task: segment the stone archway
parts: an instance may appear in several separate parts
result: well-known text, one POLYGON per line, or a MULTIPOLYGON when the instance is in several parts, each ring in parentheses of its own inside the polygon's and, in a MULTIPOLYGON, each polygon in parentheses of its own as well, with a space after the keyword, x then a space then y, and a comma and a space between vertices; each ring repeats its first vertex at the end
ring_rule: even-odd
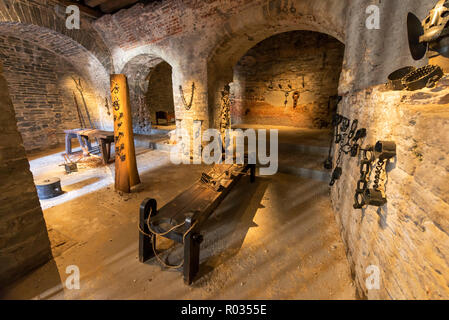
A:
POLYGON ((234 75, 230 90, 232 125, 272 125, 314 129, 329 128, 334 111, 333 99, 338 95, 338 86, 343 63, 344 45, 334 38, 326 34, 309 31, 291 31, 272 36, 262 41, 249 50, 237 63, 234 67, 234 75))
MULTIPOLYGON (((56 42, 49 39, 55 33, 68 39, 82 47, 97 59, 109 73, 113 71, 112 57, 107 45, 97 31, 93 26, 94 18, 84 13, 81 16, 81 30, 70 30, 65 27, 65 21, 66 17, 65 10, 65 6, 54 1, 47 1, 40 3, 29 1, 3 0, 0 4, 0 10, 2 14, 0 18, 1 24, 17 25, 20 29, 25 26, 24 32, 30 32, 29 26, 38 27, 42 28, 41 39, 42 44, 46 42, 52 42, 54 46, 56 42)), ((73 48, 73 46, 67 46, 65 50, 73 48)), ((64 50, 61 45, 61 50, 64 50)))
POLYGON ((105 98, 109 95, 108 75, 106 70, 96 57, 85 48, 67 36, 39 26, 16 23, 0 23, 0 54, 4 63, 4 74, 7 79, 18 122, 19 129, 22 134, 27 151, 51 148, 63 142, 64 138, 63 130, 78 128, 81 124, 74 99, 74 94, 77 98, 78 104, 84 114, 86 127, 93 126, 97 128, 106 129, 111 128, 111 119, 105 107, 105 98), (83 95, 78 91, 73 79, 81 80, 83 91, 83 95))
POLYGON ((124 66, 121 73, 127 75, 130 92, 130 96, 133 119, 133 127, 134 133, 141 134, 147 134, 151 132, 151 124, 156 124, 156 112, 161 111, 168 112, 171 118, 174 118, 174 107, 172 77, 172 68, 170 64, 158 56, 143 53, 135 56, 128 61, 124 66))
POLYGON ((298 1, 300 0, 289 1, 287 8, 284 1, 278 0, 274 1, 267 1, 264 6, 250 7, 238 15, 233 16, 226 25, 216 37, 214 44, 208 55, 207 69, 208 75, 208 98, 210 127, 217 127, 218 112, 222 88, 233 81, 233 68, 243 55, 255 45, 263 40, 280 33, 298 30, 314 31, 327 34, 344 43, 345 37, 346 12, 348 5, 348 0, 336 1, 316 0, 298 1))

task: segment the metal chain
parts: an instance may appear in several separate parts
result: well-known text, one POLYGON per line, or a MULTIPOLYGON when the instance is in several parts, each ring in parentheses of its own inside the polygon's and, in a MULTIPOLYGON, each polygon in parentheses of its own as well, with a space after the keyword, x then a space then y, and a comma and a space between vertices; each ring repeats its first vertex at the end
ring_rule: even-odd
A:
POLYGON ((373 158, 372 154, 373 150, 373 147, 367 145, 367 149, 362 149, 362 156, 360 168, 360 178, 357 183, 357 186, 354 198, 354 203, 353 207, 356 209, 362 209, 365 204, 364 194, 368 187, 371 170, 371 167, 373 162, 373 158), (368 157, 368 153, 372 153, 370 157, 368 157))
POLYGON ((344 151, 343 150, 344 144, 344 140, 343 138, 340 142, 337 160, 336 163, 336 165, 338 168, 341 163, 342 155, 344 151))
POLYGON ((381 176, 384 169, 385 161, 386 160, 382 159, 380 160, 379 160, 376 166, 375 173, 374 185, 373 186, 374 189, 379 191, 380 189, 380 183, 382 179, 381 176))
POLYGON ((192 89, 191 94, 190 101, 187 105, 187 102, 186 102, 183 89, 181 85, 179 87, 182 100, 183 103, 186 110, 190 110, 192 106, 193 102, 195 88, 195 84, 193 81, 192 85, 192 89))
POLYGON ((353 146, 351 142, 355 136, 358 125, 358 120, 353 120, 351 125, 351 120, 347 118, 340 115, 336 115, 335 122, 336 126, 335 133, 335 143, 339 145, 338 156, 336 162, 336 166, 332 174, 332 177, 330 182, 330 186, 334 185, 336 181, 340 179, 342 173, 342 169, 341 165, 343 153, 347 154, 351 153, 353 146), (349 134, 348 131, 349 127, 350 129, 349 134))

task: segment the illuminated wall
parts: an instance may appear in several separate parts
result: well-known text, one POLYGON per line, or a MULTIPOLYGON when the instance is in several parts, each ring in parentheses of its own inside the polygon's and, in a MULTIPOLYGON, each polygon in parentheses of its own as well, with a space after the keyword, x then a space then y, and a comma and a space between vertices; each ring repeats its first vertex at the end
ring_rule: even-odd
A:
POLYGON ((234 80, 232 86, 232 91, 234 95, 232 103, 232 123, 239 123, 277 125, 316 128, 329 125, 331 121, 331 110, 329 110, 329 97, 337 95, 338 84, 343 61, 344 45, 335 39, 327 35, 319 33, 306 31, 296 31, 282 34, 271 37, 261 42, 254 47, 244 56, 240 60, 234 69, 234 80))
MULTIPOLYGON (((16 115, 19 130, 22 135, 26 152, 53 147, 64 142, 64 135, 63 130, 79 128, 80 126, 73 96, 74 91, 76 95, 79 107, 83 109, 84 119, 88 122, 81 96, 79 94, 73 81, 72 76, 78 79, 80 76, 73 66, 60 56, 21 39, 10 36, 0 36, 0 55, 4 65, 4 74, 7 80, 16 115)), ((85 92, 85 98, 93 123, 97 126, 97 103, 88 83, 82 78, 82 82, 85 92)))
POLYGON ((2 124, 0 132, 0 185, 0 292, 5 284, 46 262, 51 258, 50 244, 42 212, 37 195, 32 176, 22 143, 22 138, 18 131, 14 115, 14 110, 9 96, 7 84, 2 73, 2 68, 0 62, 0 120, 2 124))
POLYGON ((146 105, 150 113, 150 118, 152 119, 152 123, 155 124, 156 111, 165 111, 169 113, 174 113, 173 87, 172 84, 172 69, 170 65, 165 62, 161 62, 151 71, 149 75, 149 79, 148 88, 146 94, 146 105))

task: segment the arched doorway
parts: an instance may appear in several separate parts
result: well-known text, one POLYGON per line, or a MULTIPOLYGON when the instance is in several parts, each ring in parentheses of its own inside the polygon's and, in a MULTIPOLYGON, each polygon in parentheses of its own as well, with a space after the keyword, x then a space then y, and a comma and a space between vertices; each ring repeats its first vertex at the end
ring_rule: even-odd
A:
POLYGON ((174 107, 172 77, 172 67, 165 60, 147 53, 136 56, 126 63, 122 71, 127 76, 129 85, 132 112, 133 116, 133 129, 135 134, 151 134, 153 128, 159 124, 166 128, 171 128, 174 124, 174 107))
POLYGON ((148 88, 145 95, 145 103, 151 118, 157 125, 161 124, 167 126, 174 125, 174 103, 173 96, 172 73, 172 67, 167 62, 163 61, 154 67, 147 77, 148 81, 148 88), (159 113, 164 113, 168 116, 167 119, 159 119, 159 113))
POLYGON ((329 128, 333 112, 332 100, 338 93, 338 85, 343 61, 344 45, 334 38, 326 34, 309 31, 292 31, 272 36, 258 43, 241 58, 234 67, 234 77, 231 86, 231 106, 232 124, 237 124, 286 126, 304 128, 329 128))
POLYGON ((63 144, 65 139, 64 130, 83 127, 105 129, 109 128, 111 119, 105 106, 105 98, 109 94, 108 74, 106 70, 96 57, 89 52, 80 44, 68 37, 40 26, 15 23, 0 23, 0 55, 4 68, 4 75, 7 81, 16 116, 18 127, 24 141, 24 145, 27 153, 45 150, 63 144), (74 80, 81 81, 82 94, 78 89, 74 80), (79 111, 83 114, 85 126, 80 124, 79 111), (41 34, 46 34, 46 40, 42 40, 41 34), (79 60, 87 62, 80 65, 79 60))
POLYGON ((231 87, 229 92, 231 115, 231 124, 233 128, 272 129, 279 129, 279 171, 326 182, 330 181, 329 172, 322 167, 328 153, 333 114, 337 108, 340 76, 343 65, 345 50, 341 35, 337 37, 327 29, 308 26, 299 26, 289 25, 281 28, 262 27, 258 29, 250 26, 239 30, 231 37, 225 37, 212 52, 208 61, 208 93, 210 122, 216 127, 221 127, 223 103, 221 98, 226 92, 226 88, 231 87))

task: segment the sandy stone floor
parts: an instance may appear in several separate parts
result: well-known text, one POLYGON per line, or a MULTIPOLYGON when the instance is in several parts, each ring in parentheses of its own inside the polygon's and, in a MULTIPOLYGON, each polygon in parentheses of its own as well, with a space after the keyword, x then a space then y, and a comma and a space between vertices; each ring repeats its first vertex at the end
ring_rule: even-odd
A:
MULTIPOLYGON (((191 287, 184 284, 181 272, 162 268, 154 258, 143 265, 138 260, 138 207, 145 197, 156 198, 160 207, 194 183, 207 167, 190 165, 176 166, 170 163, 168 152, 139 149, 137 158, 142 183, 131 195, 121 195, 113 191, 113 164, 106 167, 81 169, 77 174, 63 175, 60 154, 41 155, 30 162, 35 178, 49 175, 61 177, 65 194, 57 199, 41 201, 52 244, 54 259, 3 291, 2 298, 18 299, 355 299, 355 291, 340 235, 332 212, 326 183, 280 173, 270 177, 259 177, 253 185, 245 176, 209 219, 203 233, 205 239, 202 244, 200 274, 191 287), (72 265, 78 266, 81 274, 80 290, 68 290, 65 285, 67 277, 66 268, 72 265)), ((182 259, 180 246, 164 240, 158 243, 159 249, 166 249, 163 254, 173 265, 182 259)))

